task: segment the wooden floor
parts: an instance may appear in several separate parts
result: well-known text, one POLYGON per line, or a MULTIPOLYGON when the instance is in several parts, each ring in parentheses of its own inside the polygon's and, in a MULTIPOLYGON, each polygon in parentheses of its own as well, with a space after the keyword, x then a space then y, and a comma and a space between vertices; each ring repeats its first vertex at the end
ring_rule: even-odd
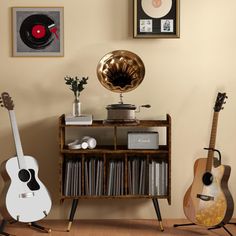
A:
MULTIPOLYGON (((74 221, 70 232, 66 232, 68 222, 64 221, 49 220, 41 222, 41 225, 52 228, 52 233, 46 234, 41 232, 30 228, 26 225, 18 223, 17 224, 7 225, 5 229, 6 232, 14 235, 25 236, 41 236, 45 235, 56 236, 119 236, 207 236, 205 235, 214 236, 230 236, 222 229, 216 229, 210 231, 202 227, 196 226, 180 227, 174 228, 172 224, 185 223, 188 221, 184 220, 163 220, 164 232, 160 232, 159 227, 158 221, 154 220, 82 220, 74 221)), ((232 225, 226 225, 226 228, 231 231, 232 234, 236 236, 236 226, 232 225)))

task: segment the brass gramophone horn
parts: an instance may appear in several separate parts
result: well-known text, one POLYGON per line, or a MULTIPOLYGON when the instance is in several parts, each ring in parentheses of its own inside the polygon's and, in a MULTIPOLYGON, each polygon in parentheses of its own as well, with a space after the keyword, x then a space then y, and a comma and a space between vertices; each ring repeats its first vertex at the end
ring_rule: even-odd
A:
POLYGON ((139 86, 139 85, 143 80, 145 73, 145 68, 143 63, 139 56, 132 52, 124 50, 116 50, 104 55, 98 64, 97 69, 97 76, 101 84, 107 89, 114 92, 121 93, 128 92, 134 89, 139 86))

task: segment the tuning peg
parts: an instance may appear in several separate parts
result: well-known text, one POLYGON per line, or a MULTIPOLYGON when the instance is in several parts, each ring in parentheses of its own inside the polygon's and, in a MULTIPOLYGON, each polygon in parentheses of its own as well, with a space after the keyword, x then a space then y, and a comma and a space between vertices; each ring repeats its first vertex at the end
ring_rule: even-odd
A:
POLYGON ((224 97, 227 99, 228 99, 228 96, 224 97))
POLYGON ((225 107, 220 108, 223 110, 224 108, 225 107))
POLYGON ((226 100, 225 102, 222 104, 226 104, 226 100))

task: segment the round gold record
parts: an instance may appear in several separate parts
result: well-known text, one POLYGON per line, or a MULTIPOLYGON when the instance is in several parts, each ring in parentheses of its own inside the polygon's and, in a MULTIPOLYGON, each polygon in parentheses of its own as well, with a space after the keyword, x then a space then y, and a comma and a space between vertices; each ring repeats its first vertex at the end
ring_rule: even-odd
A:
POLYGON ((142 8, 145 13, 149 16, 153 18, 161 18, 168 14, 171 9, 172 5, 172 0, 142 0, 141 3, 142 8))
POLYGON ((109 90, 114 92, 121 93, 128 92, 138 87, 144 78, 145 72, 145 68, 141 58, 132 52, 124 50, 117 50, 106 54, 102 58, 98 64, 97 69, 97 76, 100 82, 103 86, 109 90))

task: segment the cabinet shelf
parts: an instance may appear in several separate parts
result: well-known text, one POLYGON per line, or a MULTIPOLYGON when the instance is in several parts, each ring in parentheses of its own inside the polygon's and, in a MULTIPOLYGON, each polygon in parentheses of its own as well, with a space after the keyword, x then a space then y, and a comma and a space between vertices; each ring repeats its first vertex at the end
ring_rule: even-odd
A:
POLYGON ((148 149, 127 149, 127 146, 117 146, 116 150, 115 148, 114 150, 114 146, 110 145, 111 146, 98 146, 94 149, 88 149, 82 150, 84 149, 69 149, 65 147, 61 150, 61 153, 74 154, 84 154, 95 153, 93 154, 100 153, 104 153, 125 154, 144 154, 142 153, 149 154, 168 154, 168 149, 167 145, 161 145, 160 144, 159 149, 152 150, 148 149))
POLYGON ((63 115, 60 117, 59 124, 60 122, 60 127, 66 127, 71 128, 79 127, 77 128, 86 127, 102 127, 106 128, 116 127, 169 127, 170 125, 170 123, 166 120, 140 120, 139 123, 136 124, 132 123, 104 123, 104 121, 102 120, 93 120, 92 124, 90 125, 66 125, 65 122, 65 115, 63 115))
POLYGON ((61 200, 74 199, 137 199, 144 198, 151 199, 155 197, 156 198, 161 199, 165 199, 169 196, 165 195, 133 195, 127 195, 109 196, 105 195, 99 196, 92 195, 88 196, 63 196, 62 194, 61 199, 61 200))

